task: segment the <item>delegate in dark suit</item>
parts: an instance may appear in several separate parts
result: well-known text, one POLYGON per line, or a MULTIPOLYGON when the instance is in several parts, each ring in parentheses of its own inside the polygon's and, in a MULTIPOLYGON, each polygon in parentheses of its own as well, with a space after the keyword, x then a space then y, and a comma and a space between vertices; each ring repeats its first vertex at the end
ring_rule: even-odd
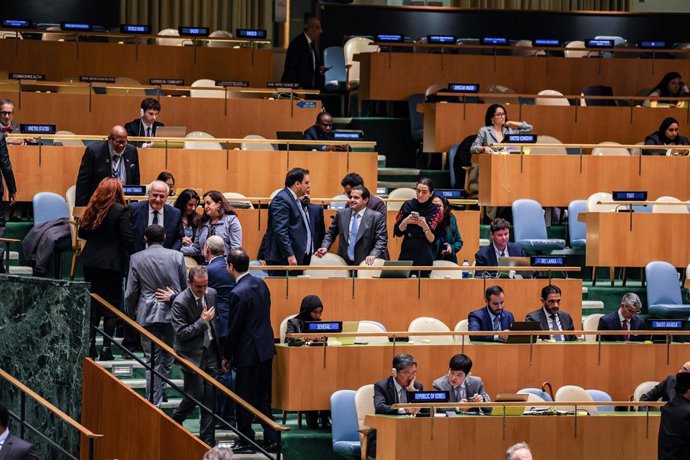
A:
POLYGON ((10 433, 9 433, 0 450, 0 460, 37 460, 36 450, 34 445, 10 433))
MULTIPOLYGON (((539 322, 542 330, 550 331, 547 317, 543 307, 531 312, 526 315, 526 321, 532 321, 539 322)), ((574 330, 572 318, 566 311, 560 311, 556 313, 563 331, 570 331, 574 330)), ((577 335, 564 335, 565 341, 573 341, 577 340, 577 335)), ((539 337, 543 339, 548 339, 551 337, 547 335, 539 337)))
MULTIPOLYGON (((495 248, 493 244, 488 245, 490 246, 482 247, 475 255, 475 266, 498 266, 498 262, 495 248)), ((508 243, 507 246, 506 256, 513 257, 525 257, 527 256, 524 250, 520 245, 513 243, 508 243)), ((487 271, 485 272, 481 272, 477 275, 487 274, 492 277, 496 275, 497 272, 491 272, 487 271)))
MULTIPOLYGON (((275 354, 274 338, 270 318, 270 309, 271 305, 270 292, 264 281, 245 272, 236 277, 236 284, 230 295, 230 308, 232 320, 225 343, 224 357, 236 371, 236 393, 268 417, 272 418, 271 405, 272 361, 275 354)), ((251 426, 254 415, 238 406, 237 411, 237 428, 250 439, 254 439, 255 434, 251 426)), ((264 443, 277 442, 277 433, 267 425, 263 424, 264 434, 264 443)))
POLYGON ((687 393, 684 394, 678 394, 667 404, 661 409, 661 418, 658 436, 658 460, 685 460, 690 459, 690 400, 686 399, 687 393))
POLYGON ((306 35, 301 33, 291 41, 287 49, 284 70, 281 80, 282 82, 297 83, 304 89, 317 89, 323 87, 324 78, 321 74, 320 69, 323 64, 321 56, 312 45, 310 45, 306 35))
POLYGON ((292 255, 296 257, 298 265, 303 265, 307 254, 311 254, 311 248, 307 248, 308 230, 301 209, 301 204, 298 199, 294 197, 288 188, 284 188, 274 198, 269 206, 268 222, 264 252, 265 259, 269 265, 287 265, 287 258, 292 255))
MULTIPOLYGON (((621 331, 622 329, 621 323, 619 316, 618 309, 600 318, 597 330, 604 330, 621 331)), ((635 315, 630 322, 630 330, 642 330, 646 329, 645 323, 643 319, 635 315)), ((601 341, 626 341, 624 335, 601 335, 601 341)), ((648 336, 636 335, 632 335, 630 338, 631 341, 644 341, 648 336)))
MULTIPOLYGON (((460 386, 464 385, 465 391, 465 399, 475 394, 482 396, 485 402, 491 402, 490 396, 486 393, 482 379, 478 377, 469 375, 460 386)), ((435 379, 432 385, 435 390, 442 391, 448 391, 450 396, 450 402, 459 402, 457 391, 451 384, 448 375, 435 379)), ((463 412, 472 413, 479 413, 480 409, 483 414, 489 414, 492 412, 492 408, 470 408, 463 412)))
POLYGON ((224 256, 220 255, 212 258, 207 267, 209 283, 209 287, 214 289, 217 293, 215 326, 222 346, 227 335, 228 328, 231 321, 229 306, 231 293, 235 285, 235 281, 228 272, 227 265, 224 256))
MULTIPOLYGON (((399 415, 398 409, 394 409, 390 406, 394 404, 399 403, 398 396, 395 386, 394 377, 391 376, 374 384, 374 398, 375 414, 395 415, 399 415)), ((423 391, 423 385, 415 380, 414 385, 416 391, 423 391)))
MULTIPOLYGON (((172 308, 172 321, 175 332, 175 349, 179 354, 193 363, 213 377, 217 375, 219 367, 219 353, 217 336, 212 322, 208 322, 201 318, 203 307, 199 305, 191 289, 187 288, 175 298, 172 308)), ((184 381, 184 390, 207 407, 214 409, 214 387, 197 374, 183 367, 184 381)), ((200 435, 201 440, 212 446, 215 444, 214 428, 215 424, 214 418, 206 410, 201 410, 200 435)), ((173 419, 181 423, 194 410, 196 403, 190 398, 184 398, 173 413, 173 419)), ((216 306, 216 294, 215 290, 208 288, 203 298, 203 305, 208 308, 216 306)))
MULTIPOLYGON (((91 196, 102 179, 108 177, 114 177, 113 170, 113 162, 111 159, 108 141, 100 141, 92 144, 87 147, 82 158, 76 182, 76 193, 75 202, 76 206, 86 206, 91 196)), ((132 184, 136 185, 140 184, 140 173, 137 148, 132 145, 127 145, 122 155, 122 168, 124 172, 125 179, 124 183, 128 185, 132 184)))
MULTIPOLYGON (((17 189, 7 146, 7 143, 4 134, 0 134, 0 238, 5 234, 5 217, 4 196, 3 177, 6 184, 10 200, 10 202, 14 201, 17 189)), ((0 261, 3 259, 6 243, 0 243, 0 261)), ((4 272, 4 265, 0 262, 0 273, 4 272)))
POLYGON ((348 256, 348 249, 350 237, 350 226, 353 213, 352 208, 348 207, 338 210, 324 239, 321 247, 329 250, 337 236, 339 240, 338 247, 338 255, 352 265, 359 265, 368 256, 379 258, 384 258, 388 242, 386 228, 385 216, 378 212, 365 208, 357 232, 353 261, 348 256))
MULTIPOLYGON (((182 240, 184 233, 182 226, 181 214, 180 210, 166 203, 163 209, 163 220, 162 225, 165 231, 165 241, 163 246, 168 249, 179 250, 182 245, 182 240)), ((135 252, 145 249, 144 232, 148 226, 149 210, 149 204, 147 200, 142 200, 130 205, 130 212, 135 248, 135 252)))
POLYGON ((676 396, 676 375, 674 374, 668 376, 649 391, 640 397, 640 401, 655 401, 659 400, 666 401, 670 401, 676 396))
POLYGON ((308 215, 315 248, 319 248, 325 236, 326 229, 325 228, 324 211, 322 206, 312 203, 308 203, 305 209, 308 215))
MULTIPOLYGON (((141 118, 137 118, 125 124, 124 126, 128 136, 137 137, 147 137, 146 130, 141 118)), ((154 121, 151 127, 151 137, 155 137, 157 128, 161 126, 165 126, 162 122, 154 121)), ((133 142, 131 143, 137 147, 139 147, 144 143, 140 142, 133 142)))
MULTIPOLYGON (((493 331, 493 325, 491 317, 489 313, 489 309, 485 306, 477 310, 470 312, 468 319, 468 331, 493 331)), ((513 313, 503 310, 500 321, 501 325, 501 330, 508 330, 514 319, 513 313)), ((484 335, 482 336, 470 336, 470 341, 494 341, 494 336, 484 335)))

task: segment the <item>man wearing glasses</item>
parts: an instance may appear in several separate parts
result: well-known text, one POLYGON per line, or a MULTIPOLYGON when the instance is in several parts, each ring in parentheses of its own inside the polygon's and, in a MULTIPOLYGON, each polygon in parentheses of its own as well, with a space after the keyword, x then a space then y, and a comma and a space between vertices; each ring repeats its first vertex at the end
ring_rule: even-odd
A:
MULTIPOLYGON (((331 115, 327 112, 320 112, 317 116, 315 124, 306 130, 303 134, 304 140, 309 140, 332 141, 334 137, 333 134, 333 120, 331 115)), ((307 146, 309 150, 314 149, 322 151, 347 151, 347 145, 320 145, 313 146, 307 146)))
MULTIPOLYGON (((642 330, 646 328, 644 320, 637 316, 641 310, 641 301, 638 295, 633 293, 626 293, 622 298, 619 309, 600 318, 598 326, 599 331, 611 330, 612 331, 627 331, 642 330)), ((601 341, 643 341, 648 337, 641 335, 622 334, 620 335, 601 335, 601 341)))
MULTIPOLYGON (((14 111, 14 103, 9 99, 0 99, 0 133, 6 134, 19 133, 19 126, 13 121, 14 111)), ((8 144, 21 144, 23 143, 21 139, 14 139, 10 140, 7 140, 8 144)))

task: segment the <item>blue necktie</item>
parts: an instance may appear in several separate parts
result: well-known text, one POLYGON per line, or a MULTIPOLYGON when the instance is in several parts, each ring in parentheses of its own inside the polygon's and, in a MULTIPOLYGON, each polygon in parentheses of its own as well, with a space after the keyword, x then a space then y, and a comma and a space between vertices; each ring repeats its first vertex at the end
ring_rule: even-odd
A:
POLYGON ((493 320, 493 330, 496 331, 501 331, 501 319, 500 314, 499 316, 495 316, 493 320))
POLYGON ((347 250, 348 258, 352 261, 354 261, 355 257, 354 255, 359 223, 359 213, 354 213, 352 217, 353 221, 351 226, 348 244, 348 252, 347 250))

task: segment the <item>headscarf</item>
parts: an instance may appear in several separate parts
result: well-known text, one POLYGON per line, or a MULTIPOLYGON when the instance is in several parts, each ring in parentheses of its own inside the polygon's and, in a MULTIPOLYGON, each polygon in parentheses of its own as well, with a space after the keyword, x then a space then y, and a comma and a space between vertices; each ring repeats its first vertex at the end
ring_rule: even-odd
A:
POLYGON ((296 318, 302 321, 311 321, 311 312, 315 310, 320 307, 323 308, 323 305, 321 300, 318 296, 314 295, 307 295, 302 300, 299 313, 296 318))
POLYGON ((658 129, 657 134, 659 140, 662 145, 676 144, 678 140, 678 136, 676 139, 670 139, 666 137, 665 133, 669 126, 675 123, 679 125, 678 121, 672 117, 666 117, 661 123, 658 129))

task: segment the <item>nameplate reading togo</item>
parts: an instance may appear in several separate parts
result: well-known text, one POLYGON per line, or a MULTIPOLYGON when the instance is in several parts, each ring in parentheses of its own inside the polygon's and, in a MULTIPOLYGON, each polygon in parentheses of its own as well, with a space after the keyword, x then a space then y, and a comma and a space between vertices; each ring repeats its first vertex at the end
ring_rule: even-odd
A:
POLYGON ((647 201, 648 192, 646 191, 612 191, 612 197, 614 201, 647 201))

